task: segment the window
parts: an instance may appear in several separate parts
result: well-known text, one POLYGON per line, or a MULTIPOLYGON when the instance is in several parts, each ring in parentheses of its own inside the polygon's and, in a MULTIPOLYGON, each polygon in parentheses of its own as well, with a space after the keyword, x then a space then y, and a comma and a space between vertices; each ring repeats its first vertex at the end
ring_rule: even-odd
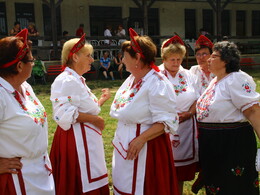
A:
MULTIPOLYGON (((43 6, 43 18, 44 22, 43 20, 44 26, 44 35, 47 36, 52 36, 52 27, 51 12, 50 8, 45 4, 41 5, 43 6)), ((57 33, 60 37, 62 35, 61 30, 61 16, 60 7, 59 5, 56 9, 56 21, 57 29, 57 33)))
POLYGON ((22 30, 23 28, 28 28, 28 23, 31 22, 35 22, 34 8, 34 4, 30 3, 15 3, 16 20, 20 22, 22 30))
MULTIPOLYGON (((159 27, 159 10, 156 8, 149 8, 148 11, 148 35, 152 36, 154 35, 158 35, 160 34, 159 27)), ((134 28, 135 30, 139 28, 142 29, 143 29, 143 13, 141 9, 139 8, 130 8, 130 15, 128 23, 128 27, 134 28)), ((140 33, 139 31, 138 33, 140 33)))
POLYGON ((214 34, 214 21, 213 14, 213 10, 208 10, 204 9, 202 15, 203 13, 203 29, 208 32, 212 35, 214 34))
POLYGON ((196 10, 194 9, 185 9, 185 38, 188 39, 196 39, 197 37, 196 20, 196 10))
POLYGON ((259 36, 260 34, 260 11, 252 11, 252 35, 255 36, 259 36))
POLYGON ((237 11, 236 12, 236 35, 239 36, 246 36, 246 12, 244 11, 239 10, 237 11))
POLYGON ((0 35, 7 35, 8 33, 7 27, 6 12, 6 7, 5 2, 0 2, 0 35))
POLYGON ((221 27, 222 33, 221 31, 222 36, 229 36, 230 34, 230 11, 228 10, 223 10, 221 13, 221 27))
POLYGON ((90 9, 90 30, 91 36, 104 36, 104 31, 107 25, 111 25, 112 27, 112 35, 114 35, 114 31, 118 29, 117 28, 119 24, 123 24, 122 15, 122 8, 120 7, 116 7, 96 6, 90 6, 89 11, 90 9))

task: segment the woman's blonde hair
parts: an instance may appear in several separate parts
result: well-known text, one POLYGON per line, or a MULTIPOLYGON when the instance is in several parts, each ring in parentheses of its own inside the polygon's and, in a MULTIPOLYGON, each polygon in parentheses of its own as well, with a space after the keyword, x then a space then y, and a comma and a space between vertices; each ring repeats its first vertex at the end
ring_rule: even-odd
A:
MULTIPOLYGON (((161 56, 163 60, 167 60, 166 59, 173 54, 179 54, 183 59, 186 53, 186 49, 185 46, 179 43, 175 43, 177 44, 170 44, 166 47, 161 47, 161 56)), ((167 40, 165 40, 162 44, 162 46, 169 40, 168 38, 167 40)))
MULTIPOLYGON (((62 60, 62 64, 65 66, 69 66, 71 65, 73 61, 72 62, 72 58, 70 58, 68 59, 69 54, 74 45, 81 39, 77 38, 74 38, 72 39, 71 39, 65 42, 63 46, 61 57, 62 60)), ((77 52, 76 53, 76 54, 80 53, 89 52, 91 55, 93 52, 93 47, 91 44, 87 43, 84 43, 86 44, 77 52)))

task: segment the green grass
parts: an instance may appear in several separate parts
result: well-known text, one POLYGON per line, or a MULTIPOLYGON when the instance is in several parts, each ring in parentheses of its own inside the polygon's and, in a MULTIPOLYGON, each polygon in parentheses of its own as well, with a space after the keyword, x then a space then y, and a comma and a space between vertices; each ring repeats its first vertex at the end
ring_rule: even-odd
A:
MULTIPOLYGON (((105 150, 106 161, 108 170, 109 178, 109 184, 111 189, 112 183, 111 175, 112 165, 112 157, 113 147, 111 143, 117 123, 117 121, 109 116, 110 106, 113 100, 115 94, 118 88, 122 83, 122 81, 105 81, 98 80, 94 81, 87 81, 87 84, 94 94, 99 98, 101 94, 101 88, 110 88, 111 94, 111 98, 102 106, 102 110, 100 114, 105 120, 106 127, 103 133, 103 138, 105 150)), ((49 150, 51 145, 56 127, 56 123, 52 119, 52 109, 50 99, 49 101, 50 95, 50 82, 46 85, 34 85, 33 87, 36 94, 44 106, 46 110, 48 116, 49 132, 49 150)), ((260 92, 260 75, 259 71, 253 69, 246 71, 251 75, 252 75, 254 79, 257 84, 257 91, 260 92)), ((184 187, 184 195, 192 195, 191 188, 193 181, 185 182, 184 187)), ((197 194, 201 195, 205 194, 203 190, 202 190, 197 194)), ((258 139, 258 147, 260 147, 260 143, 258 139)))

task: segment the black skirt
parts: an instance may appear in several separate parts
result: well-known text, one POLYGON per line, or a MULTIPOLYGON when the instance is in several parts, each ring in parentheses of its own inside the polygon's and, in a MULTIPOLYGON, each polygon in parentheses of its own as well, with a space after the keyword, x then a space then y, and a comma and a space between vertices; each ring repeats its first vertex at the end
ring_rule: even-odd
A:
POLYGON ((201 169, 201 175, 206 189, 207 195, 211 194, 222 195, 259 195, 259 188, 258 173, 255 167, 255 161, 257 148, 255 135, 252 126, 247 122, 243 123, 199 123, 199 154, 201 169))

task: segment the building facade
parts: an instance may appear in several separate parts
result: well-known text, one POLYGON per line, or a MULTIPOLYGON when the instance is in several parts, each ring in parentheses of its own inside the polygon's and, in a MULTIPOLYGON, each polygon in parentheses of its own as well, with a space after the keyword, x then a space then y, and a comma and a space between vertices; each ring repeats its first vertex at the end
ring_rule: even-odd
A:
MULTIPOLYGON (((130 27, 137 29, 141 34, 143 27, 143 11, 137 6, 133 0, 63 0, 61 4, 56 8, 57 28, 58 35, 61 36, 63 31, 68 31, 70 36, 74 36, 79 24, 84 24, 84 30, 88 36, 103 36, 106 25, 111 25, 114 32, 119 24, 123 24, 126 29, 130 27)), ((203 28, 211 34, 216 36, 216 14, 208 2, 196 2, 160 1, 155 1, 148 11, 148 35, 153 36, 170 36, 176 33, 185 39, 197 39, 199 30, 203 28)), ((51 36, 51 15, 50 8, 40 0, 0 0, 0 35, 8 35, 15 21, 20 21, 22 28, 26 28, 29 22, 34 22, 41 36, 51 36)), ((256 40, 260 40, 260 4, 253 4, 231 3, 227 5, 222 13, 221 19, 222 35, 256 40)))

